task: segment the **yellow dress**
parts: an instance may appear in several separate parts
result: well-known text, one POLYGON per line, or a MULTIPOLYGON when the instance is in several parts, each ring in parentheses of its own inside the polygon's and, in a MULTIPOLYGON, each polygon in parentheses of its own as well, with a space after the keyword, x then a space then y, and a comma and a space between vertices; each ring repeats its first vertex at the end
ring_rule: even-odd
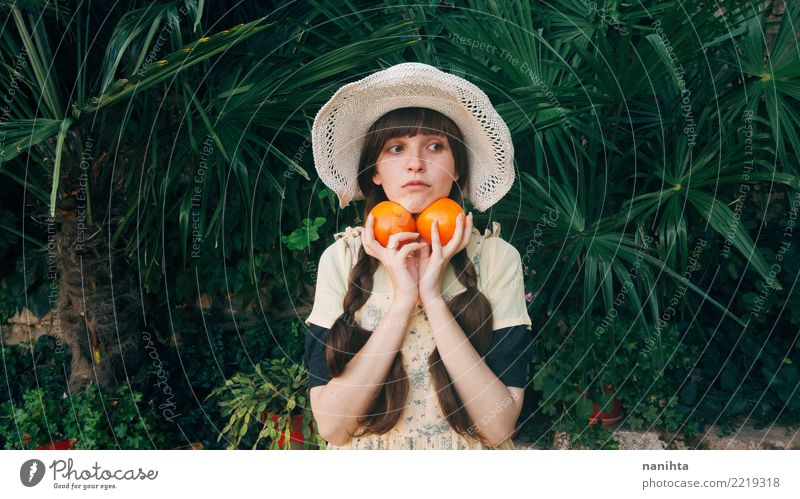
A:
MULTIPOLYGON (((428 369, 428 357, 435 347, 434 338, 423 307, 418 304, 410 323, 402 345, 403 360, 410 384, 408 403, 395 427, 385 434, 364 436, 352 439, 344 446, 327 445, 329 449, 487 449, 479 440, 463 436, 452 429, 443 415, 428 369)), ((478 273, 478 287, 491 303, 493 314, 493 330, 524 324, 531 331, 532 322, 527 313, 521 259, 518 250, 500 237, 500 224, 496 223, 482 235, 475 228, 466 251, 478 273)), ((343 311, 342 305, 350 270, 356 262, 361 244, 360 233, 361 227, 349 227, 344 231, 336 234, 334 243, 323 252, 317 272, 315 297, 313 310, 306 320, 306 325, 312 323, 329 329, 343 311)), ((375 331, 392 300, 392 283, 383 265, 379 264, 374 277, 373 291, 367 302, 354 316, 361 327, 375 331)), ((446 301, 466 289, 457 279, 453 267, 449 264, 443 279, 443 296, 446 301)), ((496 449, 515 449, 513 442, 509 438, 496 449)))

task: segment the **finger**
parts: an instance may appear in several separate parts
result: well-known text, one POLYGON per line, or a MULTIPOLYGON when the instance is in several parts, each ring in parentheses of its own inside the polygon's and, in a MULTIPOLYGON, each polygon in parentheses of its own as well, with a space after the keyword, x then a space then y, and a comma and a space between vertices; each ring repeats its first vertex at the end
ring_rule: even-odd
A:
POLYGON ((468 246, 469 242, 470 242, 473 230, 473 215, 474 214, 470 213, 467 218, 466 225, 467 223, 466 232, 463 244, 462 249, 468 246))
POLYGON ((396 237, 400 240, 420 237, 418 232, 399 232, 392 234, 391 238, 392 237, 396 237))
POLYGON ((362 242, 362 246, 364 249, 365 253, 370 256, 374 256, 373 252, 367 241, 366 230, 362 230, 360 234, 361 242, 362 242))
POLYGON ((406 262, 414 262, 414 253, 422 247, 424 243, 408 243, 401 248, 397 253, 397 257, 406 262))
POLYGON ((472 228, 472 214, 470 213, 464 217, 463 224, 464 228, 461 239, 461 242, 458 247, 457 252, 460 251, 468 245, 471 236, 472 228))
POLYGON ((431 247, 427 243, 423 243, 422 242, 423 246, 420 250, 420 258, 422 259, 426 259, 430 257, 431 251, 431 247))
POLYGON ((405 262, 410 262, 414 263, 414 252, 420 249, 420 243, 411 243, 398 250, 397 258, 405 262))
POLYGON ((364 232, 367 240, 370 241, 374 240, 374 218, 372 214, 369 214, 365 223, 364 232))
POLYGON ((446 246, 445 249, 445 254, 449 255, 453 253, 453 250, 457 248, 461 245, 464 231, 463 214, 460 213, 457 217, 456 222, 456 230, 453 236, 446 246))
POLYGON ((441 254, 441 247, 440 238, 438 230, 438 221, 434 220, 432 224, 431 233, 432 244, 431 245, 433 252, 433 254, 437 255, 441 254))
POLYGON ((425 243, 420 243, 416 242, 414 243, 410 243, 405 245, 398 251, 398 255, 405 257, 410 256, 410 252, 411 253, 425 246, 425 243))
POLYGON ((390 235, 389 239, 387 243, 387 248, 394 249, 400 241, 410 239, 416 239, 419 237, 419 233, 415 232, 400 232, 390 235))
POLYGON ((362 243, 369 255, 377 257, 377 253, 376 246, 381 246, 376 243, 374 236, 374 218, 372 214, 369 214, 365 223, 364 230, 361 231, 362 237, 362 243))

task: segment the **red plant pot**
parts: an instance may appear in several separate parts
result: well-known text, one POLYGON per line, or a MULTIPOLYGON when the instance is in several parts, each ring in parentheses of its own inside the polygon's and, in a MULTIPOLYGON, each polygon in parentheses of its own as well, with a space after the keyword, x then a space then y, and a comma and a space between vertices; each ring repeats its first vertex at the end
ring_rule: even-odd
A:
MULTIPOLYGON (((290 436, 290 447, 295 448, 293 444, 297 444, 297 448, 305 448, 305 439, 303 434, 304 424, 304 414, 299 414, 291 416, 290 436)), ((277 427, 279 419, 282 415, 275 414, 271 414, 265 411, 264 414, 264 418, 270 417, 274 425, 277 427)), ((282 448, 285 443, 285 435, 282 431, 278 444, 282 448)), ((309 421, 308 427, 313 432, 314 430, 313 421, 309 421)))
POLYGON ((75 438, 69 438, 56 442, 51 442, 47 444, 40 445, 35 448, 35 450, 71 450, 76 440, 75 438))
MULTIPOLYGON (((597 403, 593 401, 593 407, 592 414, 589 419, 589 424, 595 424, 600 422, 603 427, 618 423, 623 418, 624 414, 622 407, 622 401, 618 398, 615 397, 612 402, 611 410, 606 412, 602 411, 597 403)), ((614 385, 606 385, 603 389, 603 393, 610 393, 615 391, 614 385)))

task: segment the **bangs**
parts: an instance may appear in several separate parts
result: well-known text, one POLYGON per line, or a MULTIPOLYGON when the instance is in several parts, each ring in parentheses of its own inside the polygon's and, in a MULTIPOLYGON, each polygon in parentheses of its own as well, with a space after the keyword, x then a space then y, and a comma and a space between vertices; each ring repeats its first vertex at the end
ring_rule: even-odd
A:
MULTIPOLYGON (((456 173, 460 179, 454 183, 449 197, 458 202, 462 202, 461 190, 466 189, 469 181, 469 162, 466 145, 460 129, 451 119, 442 113, 428 108, 408 107, 393 110, 381 116, 370 128, 366 135, 361 150, 357 180, 360 190, 368 201, 365 206, 369 210, 378 202, 388 199, 382 187, 373 183, 372 179, 375 173, 376 163, 384 146, 388 140, 400 137, 413 137, 419 134, 426 136, 445 136, 452 152, 456 173)), ((364 215, 365 219, 368 211, 364 215)))
POLYGON ((373 124, 370 131, 371 139, 378 144, 382 144, 389 139, 408 136, 413 137, 419 134, 427 136, 436 135, 446 136, 451 144, 462 140, 460 131, 453 121, 441 113, 430 109, 415 107, 397 109, 385 114, 373 124))

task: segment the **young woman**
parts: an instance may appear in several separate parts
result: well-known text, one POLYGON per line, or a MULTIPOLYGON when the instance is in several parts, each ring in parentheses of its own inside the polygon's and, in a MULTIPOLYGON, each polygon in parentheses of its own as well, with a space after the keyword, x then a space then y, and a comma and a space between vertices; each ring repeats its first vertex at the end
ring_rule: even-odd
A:
POLYGON ((456 232, 448 244, 442 245, 435 229, 430 246, 415 233, 394 234, 385 248, 374 239, 372 218, 367 216, 375 205, 386 200, 394 201, 416 216, 437 199, 447 196, 463 206, 465 194, 477 210, 484 211, 507 193, 514 181, 513 150, 508 129, 483 92, 467 81, 418 62, 397 65, 341 88, 317 114, 312 135, 315 162, 322 181, 337 193, 342 209, 352 200, 364 199, 365 227, 348 227, 322 255, 318 268, 314 308, 307 319, 306 362, 311 374, 310 403, 319 431, 331 449, 453 449, 514 448, 511 440, 520 414, 532 351, 531 321, 527 313, 519 251, 499 237, 499 224, 482 236, 473 226, 471 215, 459 218, 456 232))

